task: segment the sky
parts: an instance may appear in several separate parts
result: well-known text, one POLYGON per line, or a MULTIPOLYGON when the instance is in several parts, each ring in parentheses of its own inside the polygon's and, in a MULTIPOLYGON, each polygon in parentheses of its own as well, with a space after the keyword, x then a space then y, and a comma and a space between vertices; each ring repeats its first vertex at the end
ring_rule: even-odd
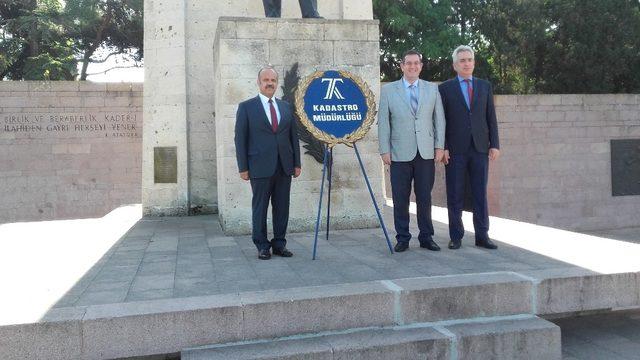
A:
MULTIPOLYGON (((88 68, 87 73, 92 75, 88 75, 87 80, 94 82, 144 82, 144 70, 142 62, 139 62, 136 67, 136 62, 132 60, 128 57, 123 55, 116 55, 108 58, 106 62, 102 63, 91 63, 88 68)), ((93 58, 100 58, 100 55, 107 53, 107 49, 102 49, 100 54, 93 58)), ((78 63, 78 70, 79 74, 82 67, 82 63, 78 63)))

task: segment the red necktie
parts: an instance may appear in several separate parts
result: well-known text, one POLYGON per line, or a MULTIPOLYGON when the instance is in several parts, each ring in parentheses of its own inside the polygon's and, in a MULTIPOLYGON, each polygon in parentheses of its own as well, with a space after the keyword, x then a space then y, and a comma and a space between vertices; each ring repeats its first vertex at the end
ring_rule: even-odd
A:
POLYGON ((465 79, 463 80, 467 83, 467 87, 469 102, 469 107, 471 110, 471 106, 473 101, 473 91, 470 79, 465 79))
POLYGON ((272 129, 274 133, 277 132, 278 124, 277 118, 277 114, 275 108, 273 104, 273 100, 271 99, 269 99, 270 108, 270 112, 271 118, 272 129))

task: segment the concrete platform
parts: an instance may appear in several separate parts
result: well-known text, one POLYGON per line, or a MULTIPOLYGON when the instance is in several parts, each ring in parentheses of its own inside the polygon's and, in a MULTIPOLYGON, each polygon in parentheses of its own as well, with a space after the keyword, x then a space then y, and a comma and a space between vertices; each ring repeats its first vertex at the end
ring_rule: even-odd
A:
MULTIPOLYGON (((604 234, 587 235, 492 217, 492 236, 500 247, 496 252, 471 246, 473 234, 466 234, 461 250, 446 250, 446 210, 434 208, 436 240, 444 250, 432 253, 413 244, 407 253, 389 254, 381 229, 332 231, 330 241, 320 240, 317 260, 311 261, 312 234, 290 234, 288 247, 296 256, 260 262, 249 236, 224 237, 214 217, 140 219, 139 207, 118 209, 103 219, 0 225, 0 275, 6 291, 0 301, 0 356, 4 359, 99 359, 175 353, 196 346, 367 328, 384 329, 418 324, 518 316, 551 315, 640 306, 640 248, 633 231, 624 232, 625 242, 604 234)), ((385 209, 388 225, 392 227, 389 208, 385 209)))

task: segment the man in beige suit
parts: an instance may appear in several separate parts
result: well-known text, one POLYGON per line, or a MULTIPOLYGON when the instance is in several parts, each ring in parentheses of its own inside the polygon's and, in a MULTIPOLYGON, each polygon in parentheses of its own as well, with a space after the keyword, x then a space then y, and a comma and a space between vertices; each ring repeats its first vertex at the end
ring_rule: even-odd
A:
POLYGON ((382 87, 378 116, 379 151, 384 163, 390 166, 390 175, 394 212, 394 224, 397 233, 395 251, 402 252, 408 249, 411 236, 409 229, 409 204, 412 180, 416 198, 418 227, 420 232, 418 238, 420 247, 439 252, 439 247, 433 240, 434 231, 431 216, 431 192, 434 182, 434 162, 441 162, 444 154, 445 119, 441 100, 437 85, 418 78, 422 69, 422 55, 413 49, 405 53, 400 65, 403 73, 403 78, 382 87))

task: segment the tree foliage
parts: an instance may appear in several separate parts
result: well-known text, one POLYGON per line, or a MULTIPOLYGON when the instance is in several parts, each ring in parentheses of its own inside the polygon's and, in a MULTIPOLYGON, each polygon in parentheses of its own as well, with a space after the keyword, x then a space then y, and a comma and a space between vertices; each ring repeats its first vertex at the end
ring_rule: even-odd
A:
POLYGON ((0 79, 23 80, 71 80, 79 76, 81 80, 86 80, 88 63, 105 61, 94 56, 99 48, 108 48, 112 54, 131 54, 134 60, 142 59, 143 23, 143 0, 1 0, 0 5, 0 79), (79 75, 76 67, 79 62, 83 65, 79 75))
POLYGON ((64 24, 61 4, 56 0, 8 0, 0 3, 0 79, 6 78, 14 80, 27 79, 37 80, 58 79, 73 79, 75 75, 76 62, 73 53, 72 42, 64 36, 64 24))
POLYGON ((491 79, 498 93, 585 93, 640 92, 640 75, 636 70, 640 64, 640 0, 462 0, 374 0, 374 16, 381 21, 381 70, 383 80, 399 79, 398 57, 406 50, 413 48, 423 52, 425 65, 421 77, 436 81, 443 81, 453 75, 450 54, 457 45, 466 44, 476 48, 476 75, 491 79))

